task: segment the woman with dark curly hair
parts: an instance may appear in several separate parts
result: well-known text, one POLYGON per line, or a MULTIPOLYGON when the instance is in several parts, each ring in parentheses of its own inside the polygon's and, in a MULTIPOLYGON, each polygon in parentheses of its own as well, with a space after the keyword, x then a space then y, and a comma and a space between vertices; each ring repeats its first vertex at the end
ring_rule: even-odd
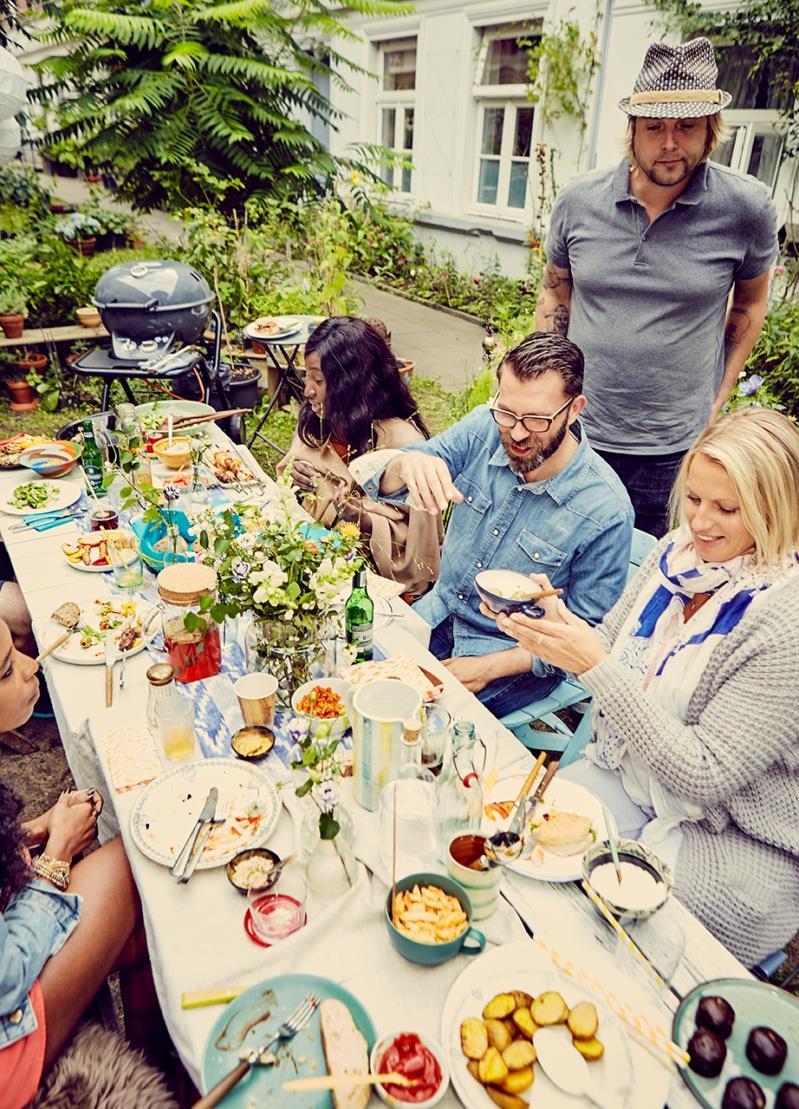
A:
MULTIPOLYGON (((137 893, 120 838, 112 841, 72 866, 72 859, 92 845, 103 800, 95 790, 64 793, 48 812, 29 822, 19 823, 21 802, 7 786, 0 784, 0 1087, 3 1109, 22 1109, 34 1096, 43 1072, 62 1050, 87 1006, 111 970, 119 969, 128 1038, 156 1060, 168 1044, 159 1011, 147 960, 137 893)), ((15 649, 8 626, 0 619, 0 732, 23 725, 29 718, 39 695, 36 662, 15 649)))
POLYGON ((381 336, 366 321, 350 317, 333 317, 322 322, 312 333, 305 347, 306 399, 300 411, 297 432, 290 449, 277 468, 280 474, 288 467, 306 508, 317 520, 330 528, 342 520, 356 525, 367 542, 378 573, 402 583, 409 598, 419 597, 438 576, 443 533, 440 518, 403 504, 377 503, 365 497, 359 487, 380 465, 372 461, 370 452, 399 449, 422 441, 430 436, 400 371, 400 366, 381 336))

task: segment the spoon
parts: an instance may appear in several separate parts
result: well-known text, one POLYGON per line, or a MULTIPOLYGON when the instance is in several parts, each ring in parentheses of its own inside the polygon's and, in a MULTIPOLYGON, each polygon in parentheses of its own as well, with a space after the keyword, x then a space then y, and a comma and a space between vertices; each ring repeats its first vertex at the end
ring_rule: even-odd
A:
MULTIPOLYGON (((497 846, 491 841, 496 837, 491 837, 491 839, 486 839, 484 843, 484 853, 480 861, 485 861, 489 867, 494 867, 498 866, 510 869, 505 859, 512 860, 518 857, 522 845, 521 838, 517 837, 518 843, 507 846, 501 845, 505 858, 502 857, 497 849, 497 846)), ((511 833, 495 833, 497 838, 504 836, 508 837, 511 833)))
POLYGON ((584 1097, 592 1104, 604 1109, 616 1109, 609 1101, 603 1100, 600 1094, 592 1090, 593 1083, 587 1062, 573 1046, 570 1033, 564 1027, 550 1026, 537 1029, 532 1040, 537 1053, 537 1060, 546 1075, 554 1085, 570 1095, 584 1097))

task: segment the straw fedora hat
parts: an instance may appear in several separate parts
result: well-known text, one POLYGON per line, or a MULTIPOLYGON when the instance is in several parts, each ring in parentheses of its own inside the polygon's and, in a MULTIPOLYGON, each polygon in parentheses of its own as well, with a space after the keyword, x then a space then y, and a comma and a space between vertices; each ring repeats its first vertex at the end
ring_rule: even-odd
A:
POLYGON ((636 79, 632 95, 619 101, 619 107, 629 116, 657 118, 687 118, 707 116, 718 113, 730 103, 732 95, 717 88, 718 71, 711 42, 707 38, 701 37, 675 47, 665 43, 655 43, 648 47, 643 66, 636 79))

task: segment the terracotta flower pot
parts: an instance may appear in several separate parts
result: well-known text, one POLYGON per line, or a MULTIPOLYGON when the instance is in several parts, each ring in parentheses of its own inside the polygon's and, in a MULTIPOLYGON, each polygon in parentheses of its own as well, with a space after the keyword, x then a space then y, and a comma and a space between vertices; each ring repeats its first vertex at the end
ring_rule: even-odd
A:
POLYGON ((81 325, 87 328, 98 328, 101 323, 101 318, 99 310, 91 305, 77 308, 76 314, 81 325))
POLYGON ((6 337, 10 339, 21 337, 24 329, 24 316, 20 314, 12 315, 0 315, 0 325, 6 337))
POLYGON ((102 178, 100 174, 95 174, 85 173, 85 181, 89 184, 99 184, 102 178))
POLYGON ((16 366, 22 374, 26 374, 32 370, 39 372, 47 366, 48 359, 46 355, 37 353, 32 353, 23 356, 16 360, 16 366))
POLYGON ((31 411, 38 407, 40 400, 33 388, 24 380, 13 379, 5 381, 12 399, 10 406, 11 410, 16 412, 31 411))
POLYGON ((96 237, 89 237, 81 239, 67 239, 68 244, 84 256, 93 256, 96 249, 96 237))

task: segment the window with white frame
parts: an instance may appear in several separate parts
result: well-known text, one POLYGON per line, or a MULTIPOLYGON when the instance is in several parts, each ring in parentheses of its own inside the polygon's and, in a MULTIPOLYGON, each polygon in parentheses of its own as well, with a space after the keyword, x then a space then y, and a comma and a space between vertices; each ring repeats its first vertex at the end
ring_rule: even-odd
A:
MULTIPOLYGON (((388 41, 379 45, 379 72, 381 76, 381 89, 377 100, 378 122, 378 141, 385 147, 392 150, 409 162, 412 156, 414 131, 417 40, 413 37, 388 41)), ((409 165, 383 166, 381 175, 385 183, 396 192, 410 194, 412 190, 412 170, 409 165)))
MULTIPOLYGON (((782 109, 788 106, 788 100, 794 94, 786 88, 781 88, 771 79, 768 61, 760 70, 755 80, 749 77, 756 57, 754 51, 748 47, 716 45, 716 56, 719 69, 718 87, 732 93, 731 106, 724 111, 724 118, 731 133, 730 139, 713 151, 712 160, 757 177, 770 189, 775 187, 783 146, 783 139, 776 127, 782 109)), ((797 58, 794 77, 799 80, 799 58, 797 58)))
POLYGON ((473 205, 478 210, 522 221, 528 218, 532 207, 531 163, 534 117, 534 108, 527 96, 527 46, 534 33, 529 27, 512 25, 484 30, 478 55, 474 93, 478 108, 473 205))

